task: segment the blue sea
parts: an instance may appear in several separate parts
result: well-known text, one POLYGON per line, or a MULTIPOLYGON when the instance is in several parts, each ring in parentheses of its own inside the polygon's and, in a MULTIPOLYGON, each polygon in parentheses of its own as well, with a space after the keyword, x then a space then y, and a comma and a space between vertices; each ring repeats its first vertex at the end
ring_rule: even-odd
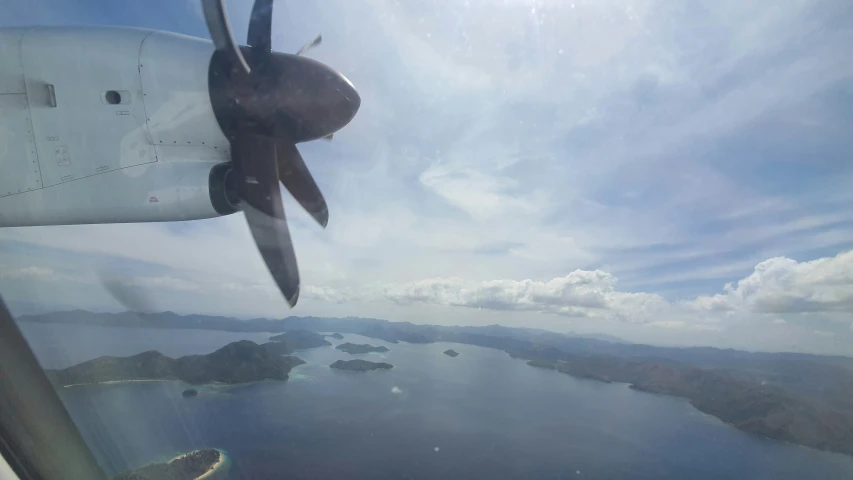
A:
MULTIPOLYGON (((186 399, 180 393, 189 386, 180 382, 145 382, 61 388, 59 393, 102 467, 110 475, 192 450, 211 446, 226 451, 231 461, 230 479, 300 478, 342 478, 413 479, 430 478, 501 479, 506 478, 709 479, 714 478, 795 479, 853 478, 853 458, 751 436, 698 411, 682 399, 633 391, 623 384, 605 384, 531 367, 501 351, 461 344, 393 344, 355 335, 345 335, 344 341, 385 346, 392 350, 384 354, 351 355, 326 347, 296 352, 307 363, 292 370, 289 381, 267 381, 238 386, 201 386, 198 397, 186 399), (356 358, 394 363, 391 371, 349 372, 327 368, 334 360, 356 358), (450 347, 461 353, 454 359, 441 353, 450 347)), ((102 355, 130 355, 154 348, 170 356, 208 353, 236 339, 264 342, 271 334, 22 324, 22 330, 45 368, 62 368, 102 355)))

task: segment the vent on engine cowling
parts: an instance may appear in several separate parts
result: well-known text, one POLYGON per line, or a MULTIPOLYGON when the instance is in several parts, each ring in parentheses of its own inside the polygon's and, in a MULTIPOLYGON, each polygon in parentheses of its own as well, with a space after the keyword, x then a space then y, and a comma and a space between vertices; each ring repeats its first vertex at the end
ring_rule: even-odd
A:
POLYGON ((228 162, 214 166, 211 170, 209 180, 209 192, 212 205, 215 211, 221 215, 226 215, 234 213, 240 210, 235 176, 232 173, 234 168, 228 162))

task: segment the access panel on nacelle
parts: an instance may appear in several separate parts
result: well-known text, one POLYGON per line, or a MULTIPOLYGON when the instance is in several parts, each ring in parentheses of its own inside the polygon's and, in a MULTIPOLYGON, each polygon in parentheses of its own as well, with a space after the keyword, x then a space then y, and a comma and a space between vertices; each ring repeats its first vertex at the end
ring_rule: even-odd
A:
POLYGON ((45 187, 123 168, 156 161, 156 156, 147 129, 138 62, 141 44, 150 31, 135 29, 101 28, 52 28, 30 30, 24 35, 21 48, 30 111, 43 183, 45 187))

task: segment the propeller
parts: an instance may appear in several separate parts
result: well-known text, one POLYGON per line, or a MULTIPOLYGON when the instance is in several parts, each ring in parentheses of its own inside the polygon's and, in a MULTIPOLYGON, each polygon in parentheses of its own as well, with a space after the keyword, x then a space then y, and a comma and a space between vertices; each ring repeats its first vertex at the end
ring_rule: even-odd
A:
POLYGON ((273 0, 255 0, 248 29, 247 47, 238 46, 232 36, 222 0, 202 0, 204 15, 215 49, 210 61, 209 74, 210 100, 219 125, 231 144, 231 162, 236 179, 236 189, 253 238, 273 278, 291 307, 298 301, 300 281, 295 254, 287 224, 279 186, 280 182, 305 210, 324 228, 329 217, 327 204, 296 146, 299 143, 323 138, 328 140, 354 117, 360 105, 360 96, 346 77, 324 64, 302 55, 309 49, 321 43, 322 37, 318 36, 293 54, 271 51, 271 41, 273 0))

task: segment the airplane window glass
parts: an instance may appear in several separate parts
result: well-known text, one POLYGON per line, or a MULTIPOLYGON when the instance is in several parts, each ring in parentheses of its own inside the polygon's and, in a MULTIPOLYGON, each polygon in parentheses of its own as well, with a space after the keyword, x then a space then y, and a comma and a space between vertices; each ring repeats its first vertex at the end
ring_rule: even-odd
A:
POLYGON ((370 1, 220 0, 85 2, 0 0, 0 296, 15 320, 0 321, 0 453, 20 478, 669 478, 853 478, 853 162, 853 62, 853 3, 833 0, 690 2, 667 0, 454 0, 370 1))

